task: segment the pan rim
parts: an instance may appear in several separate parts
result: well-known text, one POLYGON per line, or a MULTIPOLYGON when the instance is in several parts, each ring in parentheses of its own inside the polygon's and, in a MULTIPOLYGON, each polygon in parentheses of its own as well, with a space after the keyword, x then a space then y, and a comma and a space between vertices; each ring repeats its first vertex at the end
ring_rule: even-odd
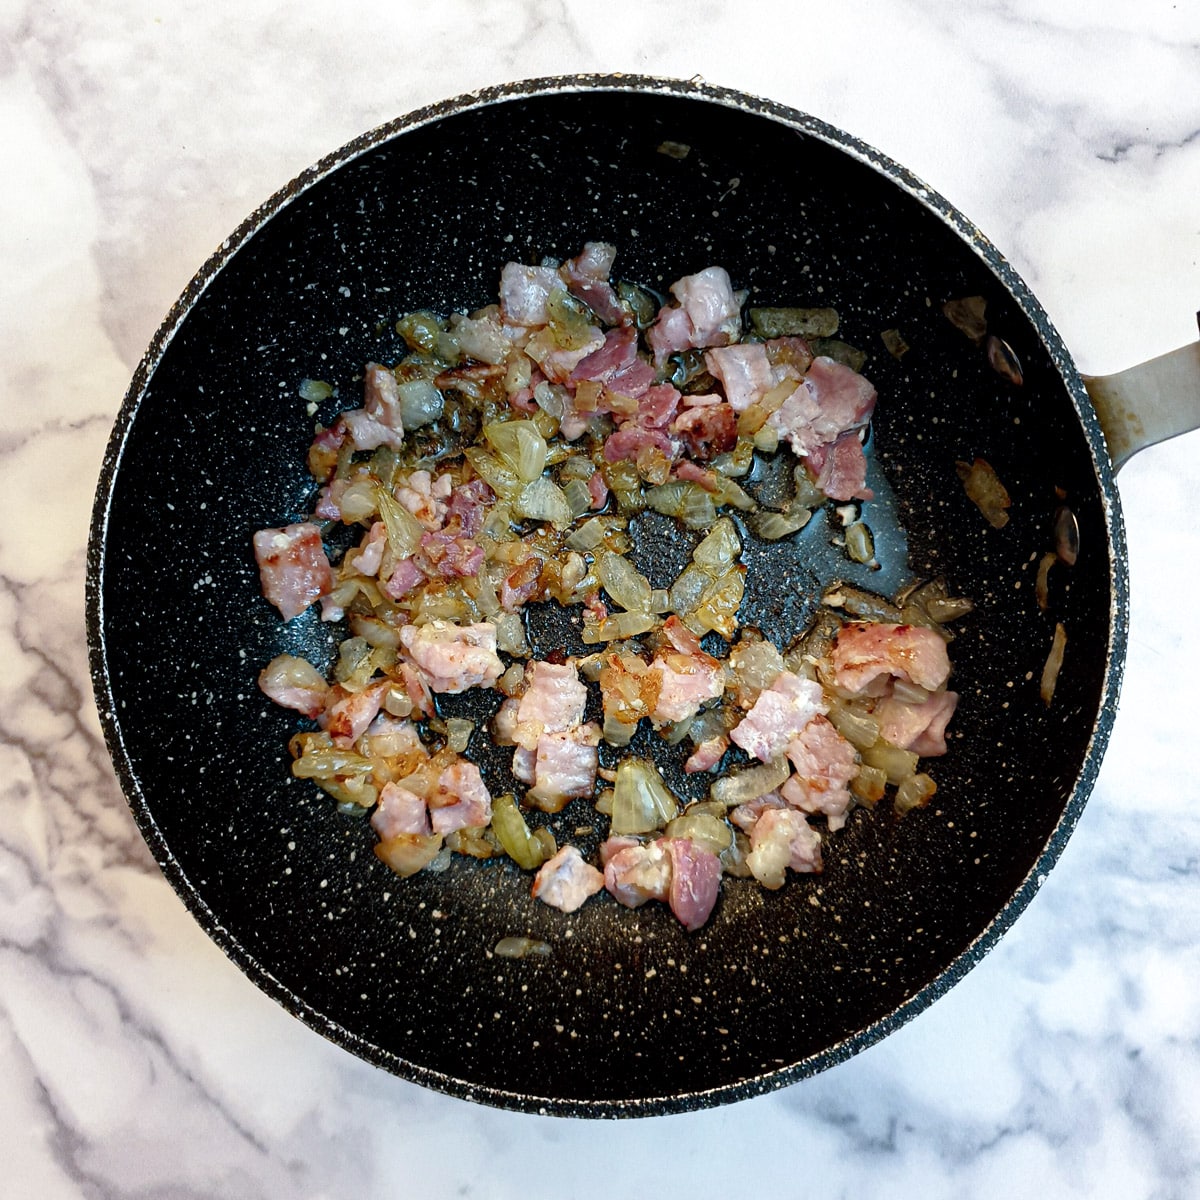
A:
POLYGON ((159 868, 205 932, 254 984, 299 1020, 358 1057, 403 1078, 455 1097, 532 1114, 597 1118, 663 1115, 713 1107, 775 1091, 846 1060, 910 1021, 963 978, 1001 938, 1037 893, 1074 831, 1097 777, 1115 718, 1127 647, 1129 591, 1128 560, 1120 499, 1100 424, 1069 352, 1035 296, 997 248, 957 208, 901 164, 832 124, 783 104, 703 81, 617 73, 533 78, 489 87, 424 106, 365 132, 306 168, 251 212, 204 263, 166 314, 137 366, 116 417, 100 471, 90 524, 86 571, 86 628, 92 684, 107 748, 130 810, 159 868), (1030 319, 1065 385, 1091 453, 1108 539, 1111 592, 1109 635, 1100 700, 1081 769, 1059 819, 1030 870, 990 922, 936 977, 882 1018, 820 1052, 795 1063, 730 1083, 670 1095, 600 1099, 556 1098, 472 1083, 387 1052, 326 1016, 270 972, 211 909, 168 846, 134 770, 109 679, 104 630, 104 568, 113 493, 130 434, 155 371, 192 308, 230 260, 274 216, 331 173, 405 133, 472 110, 514 101, 588 92, 651 94, 714 103, 768 119, 815 137, 865 163, 932 211, 970 246, 1030 319))

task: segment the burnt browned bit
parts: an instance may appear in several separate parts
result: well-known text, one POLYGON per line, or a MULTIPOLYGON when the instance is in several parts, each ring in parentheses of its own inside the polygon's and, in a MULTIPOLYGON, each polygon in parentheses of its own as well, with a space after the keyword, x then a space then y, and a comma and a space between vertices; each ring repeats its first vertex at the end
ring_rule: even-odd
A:
POLYGON ((1023 373, 1018 359, 1009 345, 993 334, 987 338, 987 353, 989 363, 994 370, 1014 386, 1021 386, 1023 382, 1023 373))
POLYGON ((982 296, 975 295, 951 300, 945 303, 942 310, 947 319, 966 336, 978 345, 982 343, 987 331, 987 326, 985 317, 986 301, 982 296))
POLYGON ((1080 533, 1077 517, 1068 506, 1060 506, 1056 511, 1054 520, 1055 550, 1058 558, 1069 565, 1074 565, 1078 557, 1080 533))

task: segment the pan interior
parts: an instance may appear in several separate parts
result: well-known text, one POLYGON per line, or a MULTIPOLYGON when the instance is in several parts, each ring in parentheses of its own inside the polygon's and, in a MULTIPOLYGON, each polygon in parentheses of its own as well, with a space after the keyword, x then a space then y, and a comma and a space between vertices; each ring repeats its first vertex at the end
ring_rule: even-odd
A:
MULTIPOLYGON (((1043 334, 972 246, 926 206, 853 154, 775 119, 695 98, 599 91, 524 98, 462 111, 379 142, 299 191, 220 268, 177 330, 132 405, 97 558, 105 708, 116 757, 140 823, 174 884, 247 973, 307 1020, 368 1059, 424 1083, 499 1103, 568 1112, 660 1111, 735 1097, 822 1067, 867 1040, 958 960, 1002 912, 1059 828, 1084 765, 1105 692, 1113 595, 1108 530, 1090 447, 1043 334), (445 873, 399 880, 372 856, 373 833, 288 772, 287 740, 298 724, 258 693, 257 671, 281 651, 328 663, 339 633, 309 613, 285 626, 260 596, 250 540, 255 529, 304 518, 315 493, 303 462, 315 421, 296 392, 303 377, 330 380, 340 392, 314 415, 324 423, 357 400, 362 363, 401 357, 394 321, 412 308, 469 309, 491 302, 502 263, 574 255, 585 240, 611 240, 619 250, 615 275, 664 291, 676 277, 720 263, 758 304, 831 305, 842 315, 840 337, 870 353, 863 371, 879 389, 869 480, 881 497, 863 515, 879 527, 882 572, 855 578, 884 592, 909 579, 940 575, 978 603, 950 648, 961 702, 948 755, 930 768, 940 787, 931 807, 902 819, 861 810, 827 846, 824 875, 792 878, 778 894, 731 880, 709 926, 689 936, 660 905, 629 912, 599 898, 569 918, 534 902, 512 864, 457 859, 445 873), (990 328, 1014 349, 1025 384, 1014 389, 940 313, 944 300, 983 294, 990 328), (992 530, 964 495, 954 464, 980 455, 992 462, 1014 499, 1008 527, 992 530), (1053 545, 1053 513, 1064 502, 1078 515, 1082 552, 1075 568, 1052 571, 1052 612, 1040 612, 1033 592, 1037 558, 1053 545), (1038 699, 1038 681, 1056 619, 1071 637, 1053 706, 1038 699), (498 939, 516 933, 552 943, 548 961, 509 962, 490 955, 498 939), (897 360, 880 339, 897 328, 911 348, 897 360)), ((850 573, 824 518, 792 542, 751 552, 748 620, 779 636, 802 627, 827 581, 850 573)), ((661 533, 641 539, 642 567, 669 576, 679 545, 661 533)), ((475 738, 485 770, 504 770, 502 755, 475 738)), ((559 830, 593 823, 570 808, 559 830)))

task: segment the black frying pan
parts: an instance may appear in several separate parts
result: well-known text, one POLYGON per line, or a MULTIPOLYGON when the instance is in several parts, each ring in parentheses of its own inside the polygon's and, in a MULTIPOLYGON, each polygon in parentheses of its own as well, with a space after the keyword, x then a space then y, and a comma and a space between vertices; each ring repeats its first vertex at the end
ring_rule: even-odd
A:
MULTIPOLYGON (((111 752, 137 821, 164 872, 207 931, 255 982, 302 1020, 370 1062, 448 1093, 513 1108, 593 1117, 661 1113, 726 1102, 781 1086, 844 1059, 912 1017, 971 968, 1029 902, 1079 818, 1113 722, 1126 638, 1126 550, 1111 466, 1082 382, 1043 310, 995 249, 960 215, 900 167, 838 131, 793 111, 707 86, 617 77, 517 84, 423 111, 362 137, 300 177, 249 218, 200 272, 162 326, 136 375, 117 422, 99 488, 90 547, 88 615, 95 688, 111 752), (744 621, 785 642, 809 621, 823 587, 840 576, 880 591, 939 573, 978 604, 951 647, 960 704, 949 754, 933 767, 940 789, 931 807, 904 818, 860 812, 827 847, 824 875, 792 878, 778 894, 730 880, 709 926, 690 936, 660 904, 630 912, 599 896, 570 918, 536 903, 511 862, 456 860, 447 872, 400 881, 372 856, 373 833, 288 771, 287 740, 298 722, 258 694, 256 672, 285 650, 328 662, 338 633, 309 614, 285 627, 261 597, 249 539, 255 529, 305 517, 314 491, 303 462, 313 423, 296 391, 305 375, 341 385, 317 420, 357 402, 354 378, 367 360, 395 361, 404 351, 391 326, 407 310, 471 308, 490 302, 504 261, 567 257, 590 238, 617 244, 617 276, 663 289, 681 275, 719 263, 761 304, 831 304, 842 314, 841 336, 871 353, 864 370, 881 395, 869 445, 880 572, 850 567, 823 516, 792 542, 751 547, 744 621), (989 326, 1019 358, 1025 381, 1016 388, 940 312, 948 298, 985 295, 989 326), (958 483, 954 462, 980 455, 992 462, 1014 499, 1009 526, 990 529, 958 483), (1034 597, 1035 560, 1054 544, 1054 512, 1065 502, 1079 520, 1079 561, 1052 573, 1052 612, 1040 612, 1034 597), (1037 684, 1057 620, 1070 638, 1054 703, 1043 705, 1037 684), (494 959, 494 943, 516 933, 552 943, 548 961, 494 959), (879 339, 894 327, 912 348, 897 361, 879 339), (691 147, 682 159, 658 151, 664 140, 691 147)), ((672 529, 643 527, 637 560, 658 586, 675 577, 689 547, 672 529)), ((569 641, 567 626, 546 614, 534 628, 543 650, 569 641)), ((668 780, 689 796, 701 786, 659 748, 668 780)), ((484 771, 503 771, 505 755, 474 739, 484 771)))

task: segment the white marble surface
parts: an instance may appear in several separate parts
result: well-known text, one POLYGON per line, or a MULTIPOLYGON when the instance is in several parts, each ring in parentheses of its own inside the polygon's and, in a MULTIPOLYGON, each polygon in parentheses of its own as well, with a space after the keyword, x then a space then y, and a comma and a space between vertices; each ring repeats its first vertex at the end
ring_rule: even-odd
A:
POLYGON ((1200 786, 1191 687, 1200 659, 1192 608, 1200 534, 1188 503, 1200 491, 1199 434, 1145 452, 1121 474, 1133 579, 1131 644, 1121 711, 1096 792, 1058 868, 1010 934, 956 989, 905 1028, 848 1063, 776 1095, 716 1111, 605 1126, 492 1111, 421 1090, 362 1064, 277 1009, 211 945, 158 873, 131 820, 105 755, 88 683, 83 625, 84 555, 92 492, 108 430, 139 355, 190 275, 244 214, 305 165, 362 130, 423 103, 490 83, 543 74, 613 69, 704 78, 776 98, 849 129, 912 168, 986 229, 1044 302, 1085 371, 1113 370, 1195 339, 1200 292, 1200 8, 1192 1, 848 0, 838 3, 616 0, 584 6, 547 1, 246 5, 220 0, 3 1, 0 5, 0 379, 0 1144, 0 1194, 16 1197, 268 1197, 736 1195, 859 1197, 1186 1197, 1200 1194, 1200 786))

